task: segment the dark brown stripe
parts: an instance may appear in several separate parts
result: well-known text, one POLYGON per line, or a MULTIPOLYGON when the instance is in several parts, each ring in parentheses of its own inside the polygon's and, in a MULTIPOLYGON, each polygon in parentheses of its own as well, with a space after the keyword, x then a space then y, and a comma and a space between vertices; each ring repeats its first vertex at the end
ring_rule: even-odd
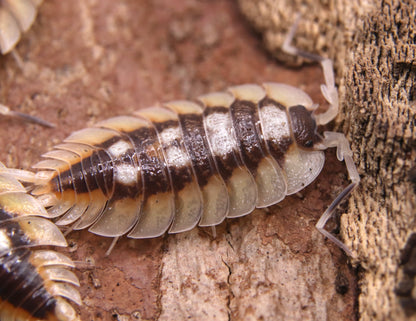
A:
POLYGON ((85 178, 84 179, 82 164, 80 161, 79 163, 73 164, 70 169, 74 187, 75 191, 79 194, 84 193, 88 193, 88 189, 85 178))
MULTIPOLYGON (((284 163, 284 158, 285 154, 294 140, 289 136, 283 136, 281 137, 274 137, 274 139, 265 140, 267 145, 270 153, 282 167, 284 163)), ((286 113, 286 108, 281 104, 272 99, 266 97, 261 101, 259 103, 259 107, 262 108, 266 106, 272 106, 281 110, 286 113)))
MULTIPOLYGON (((98 157, 92 157, 90 170, 98 185, 104 193, 107 198, 116 199, 135 197, 138 193, 136 185, 133 189, 132 186, 126 186, 114 180, 114 176, 115 172, 114 168, 119 164, 126 162, 130 165, 133 165, 129 156, 126 157, 125 161, 122 159, 114 159, 105 151, 117 142, 124 141, 123 137, 118 134, 114 130, 114 136, 107 140, 94 146, 100 149, 96 152, 98 157)), ((133 150, 130 150, 131 155, 133 155, 133 150)))
MULTIPOLYGON (((29 263, 30 252, 26 246, 33 244, 27 236, 26 236, 18 223, 13 221, 9 221, 0 226, 10 241, 12 245, 8 253, 0 257, 0 297, 2 301, 6 301, 16 307, 20 307, 28 312, 35 317, 40 318, 46 318, 47 314, 54 313, 56 301, 46 290, 44 287, 43 279, 38 275, 34 266, 29 263)), ((0 207, 0 221, 14 217, 0 207)))
POLYGON ((67 170, 59 174, 59 179, 55 176, 54 185, 59 181, 60 183, 60 190, 63 191, 70 190, 74 190, 74 186, 73 181, 72 174, 70 169, 67 170))
POLYGON ((60 193, 62 193, 62 185, 60 180, 60 176, 58 172, 56 171, 54 171, 54 175, 51 179, 49 183, 51 187, 51 190, 60 193))
POLYGON ((321 137, 317 133, 317 126, 315 121, 312 116, 312 112, 307 110, 304 106, 298 105, 289 108, 289 112, 291 125, 293 134, 295 138, 296 142, 299 147, 308 148, 312 148, 314 144, 321 141, 321 137))
POLYGON ((271 154, 281 167, 284 165, 284 161, 285 155, 290 146, 291 144, 292 146, 293 141, 291 137, 280 137, 278 141, 276 140, 267 140, 266 142, 268 146, 270 154, 271 154))
POLYGON ((99 149, 92 152, 91 156, 81 160, 82 175, 79 174, 80 173, 78 164, 76 164, 77 170, 72 169, 72 173, 78 173, 77 176, 72 176, 74 180, 73 186, 74 185, 78 193, 84 192, 93 191, 99 188, 108 199, 136 198, 138 194, 142 193, 142 184, 139 180, 138 184, 132 185, 126 185, 115 180, 114 177, 117 166, 125 164, 136 169, 138 172, 138 165, 134 158, 135 151, 132 149, 127 150, 125 153, 118 158, 112 158, 110 154, 105 151, 116 143, 121 141, 125 141, 130 144, 131 143, 129 137, 125 136, 115 135, 114 137, 98 145, 99 149), (85 188, 82 191, 81 187, 85 188))
MULTIPOLYGON (((168 170, 171 176, 172 185, 174 190, 178 192, 182 190, 187 184, 193 181, 194 177, 190 163, 189 166, 177 166, 174 164, 170 165, 172 166, 168 166, 168 170)), ((176 139, 172 141, 170 147, 175 147, 179 149, 186 148, 183 144, 183 137, 182 142, 176 139)), ((179 127, 179 122, 177 122, 175 127, 179 127)))
POLYGON ((259 120, 258 109, 256 105, 249 101, 235 100, 230 109, 232 117, 234 129, 237 137, 237 142, 239 145, 241 154, 244 164, 248 167, 250 171, 256 171, 258 164, 264 156, 264 141, 260 140, 261 132, 259 127, 259 120))
MULTIPOLYGON (((13 248, 17 247, 30 245, 31 243, 30 239, 26 236, 20 227, 20 225, 16 222, 12 221, 8 221, 1 225, 0 229, 1 228, 7 236, 11 243, 13 248)), ((0 222, 4 222, 2 221, 8 219, 15 217, 13 215, 9 213, 1 207, 1 203, 0 205, 0 222)))
POLYGON ((114 186, 113 188, 114 180, 114 168, 113 162, 110 156, 106 151, 100 149, 93 152, 90 159, 91 163, 91 167, 87 170, 88 174, 95 178, 96 182, 99 187, 103 192, 107 198, 110 198, 113 192, 114 186))
POLYGON ((286 112, 286 107, 280 103, 266 96, 266 97, 261 100, 258 104, 260 108, 267 106, 273 106, 281 110, 286 112))
POLYGON ((26 249, 17 249, 0 258, 0 284, 2 284, 0 291, 0 296, 3 301, 7 301, 16 308, 18 307, 26 311, 35 318, 46 319, 48 315, 53 315, 55 312, 56 301, 44 287, 43 279, 38 275, 34 266, 29 263, 30 251, 26 249))
POLYGON ((229 108, 228 108, 221 106, 206 106, 204 109, 204 116, 207 116, 216 113, 220 113, 224 114, 229 113, 229 108))
POLYGON ((186 148, 191 160, 194 171, 198 181, 199 186, 202 187, 206 185, 210 177, 215 174, 214 165, 208 143, 206 139, 206 134, 203 125, 202 114, 180 114, 179 119, 186 148))
POLYGON ((218 171, 224 180, 226 183, 231 176, 235 168, 239 167, 239 166, 234 153, 229 153, 222 157, 218 156, 213 157, 217 165, 218 171))
POLYGON ((103 150, 98 150, 92 152, 91 156, 83 159, 78 163, 74 164, 67 170, 61 173, 58 178, 57 176, 51 179, 52 187, 58 187, 55 191, 59 192, 63 191, 72 190, 78 193, 87 193, 90 191, 94 191, 99 187, 108 198, 113 190, 113 163, 109 155, 103 150))
POLYGON ((117 142, 123 140, 122 137, 119 136, 115 134, 114 136, 107 140, 99 144, 94 145, 95 147, 105 149, 103 150, 107 149, 117 142))
POLYGON ((6 211, 1 207, 1 203, 0 206, 0 222, 2 222, 9 219, 13 217, 13 216, 6 211))
POLYGON ((144 193, 145 197, 155 194, 167 192, 171 190, 171 185, 165 161, 163 155, 159 149, 160 145, 156 131, 153 127, 146 127, 148 128, 143 128, 130 132, 125 132, 130 138, 134 145, 141 172, 141 176, 144 183, 144 193))
MULTIPOLYGON (((170 174, 172 186, 174 190, 178 192, 182 190, 185 186, 193 180, 193 176, 192 169, 188 166, 183 166, 179 167, 173 164, 174 165, 168 166, 168 170, 170 174)), ((159 134, 163 132, 164 130, 172 128, 180 128, 179 120, 169 120, 164 122, 153 122, 153 124, 159 134)), ((170 146, 165 146, 166 148, 175 147, 181 149, 185 147, 182 142, 183 142, 183 137, 181 141, 177 139, 170 142, 170 146)))
MULTIPOLYGON (((83 173, 83 176, 88 189, 91 191, 93 191, 99 188, 100 184, 97 177, 93 175, 92 168, 93 168, 92 163, 93 156, 96 152, 94 151, 90 157, 88 157, 81 159, 81 165, 83 173)), ((102 186, 104 186, 104 181, 101 182, 102 186)), ((105 195, 106 191, 102 190, 105 195)))
POLYGON ((178 192, 182 190, 188 183, 192 182, 193 178, 193 176, 190 168, 189 167, 181 166, 183 167, 170 166, 169 169, 171 176, 172 179, 172 183, 174 190, 178 192))
POLYGON ((169 121, 159 122, 152 122, 154 127, 155 127, 158 132, 160 133, 164 130, 170 128, 175 128, 179 126, 179 122, 176 120, 167 120, 169 121))

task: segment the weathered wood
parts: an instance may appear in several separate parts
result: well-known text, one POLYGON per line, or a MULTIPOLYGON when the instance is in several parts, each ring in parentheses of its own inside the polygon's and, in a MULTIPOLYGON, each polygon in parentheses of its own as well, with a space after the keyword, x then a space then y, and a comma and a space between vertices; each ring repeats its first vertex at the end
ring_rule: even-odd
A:
MULTIPOLYGON (((416 204, 414 171, 416 155, 416 46, 415 29, 416 3, 412 1, 391 0, 387 1, 310 1, 303 7, 298 5, 296 1, 261 1, 239 0, 240 6, 245 14, 263 35, 267 48, 275 53, 279 59, 288 59, 279 52, 286 31, 294 14, 300 10, 303 16, 298 33, 297 44, 300 48, 329 57, 335 61, 338 82, 340 87, 342 111, 340 115, 338 127, 348 134, 362 178, 360 186, 354 193, 349 203, 349 214, 342 217, 342 231, 345 241, 357 253, 358 259, 351 263, 359 267, 359 292, 358 303, 360 320, 402 320, 407 318, 416 319, 415 315, 405 313, 395 292, 402 275, 399 271, 400 254, 407 240, 416 229, 416 204)), ((410 304, 416 304, 414 296, 410 304)))

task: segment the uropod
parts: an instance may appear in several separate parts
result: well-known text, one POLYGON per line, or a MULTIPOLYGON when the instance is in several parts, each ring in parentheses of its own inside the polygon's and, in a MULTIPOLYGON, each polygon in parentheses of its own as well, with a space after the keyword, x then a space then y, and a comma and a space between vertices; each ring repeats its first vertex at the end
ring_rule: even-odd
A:
POLYGON ((73 272, 68 270, 75 266, 69 258, 57 252, 48 249, 40 248, 47 246, 67 246, 65 238, 57 227, 47 219, 48 214, 35 198, 27 194, 25 188, 13 177, 7 173, 7 169, 0 162, 0 302, 0 320, 6 321, 27 320, 41 320, 74 321, 79 319, 73 308, 66 299, 70 300, 80 305, 81 301, 80 295, 74 286, 79 286, 79 281, 73 272))
POLYGON ((326 83, 320 87, 329 105, 328 111, 316 114, 317 106, 305 92, 286 84, 270 83, 229 87, 226 92, 212 93, 198 97, 196 101, 171 101, 158 106, 141 110, 131 116, 121 116, 102 121, 91 127, 73 133, 51 151, 42 156, 46 159, 33 166, 39 172, 14 171, 18 178, 32 184, 31 192, 47 209, 58 225, 69 225, 75 230, 87 228, 94 234, 116 238, 126 234, 132 238, 147 238, 160 236, 166 232, 177 233, 189 230, 196 226, 215 226, 227 218, 239 217, 250 213, 256 208, 267 207, 304 188, 312 182, 322 170, 325 160, 324 149, 336 147, 338 160, 345 162, 351 182, 330 205, 316 225, 319 231, 352 255, 351 251, 339 240, 323 228, 341 201, 349 195, 360 179, 352 158, 352 152, 344 133, 324 132, 322 137, 317 131, 317 126, 326 124, 335 118, 338 112, 338 94, 335 85, 331 60, 302 52, 289 44, 297 28, 294 24, 285 42, 284 49, 288 53, 319 61, 323 68, 326 83))

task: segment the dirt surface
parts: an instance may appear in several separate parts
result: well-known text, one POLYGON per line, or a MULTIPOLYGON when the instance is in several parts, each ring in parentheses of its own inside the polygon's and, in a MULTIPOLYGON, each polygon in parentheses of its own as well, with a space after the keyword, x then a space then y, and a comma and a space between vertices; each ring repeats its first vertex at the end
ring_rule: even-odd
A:
MULTIPOLYGON (((56 129, 47 129, 4 117, 0 119, 1 161, 10 167, 28 168, 39 160, 41 155, 74 131, 111 116, 128 114, 135 110, 173 99, 190 99, 207 92, 221 90, 230 85, 271 81, 288 83, 304 89, 317 103, 325 104, 318 88, 323 78, 317 66, 289 70, 280 65, 263 50, 260 40, 240 15, 235 2, 218 0, 206 1, 169 0, 143 1, 79 0, 75 1, 49 1, 41 5, 37 21, 16 48, 23 61, 21 69, 11 55, 0 58, 0 101, 18 111, 36 115, 57 125, 56 129)), ((313 227, 320 215, 347 183, 343 165, 336 161, 333 151, 329 151, 325 168, 317 180, 298 195, 292 196, 266 210, 257 210, 247 217, 226 221, 218 227, 214 239, 211 229, 199 229, 177 235, 170 235, 150 240, 121 239, 109 257, 103 257, 112 241, 84 231, 72 232, 67 236, 71 247, 67 252, 78 264, 77 274, 81 282, 80 290, 84 303, 79 309, 83 320, 260 320, 275 320, 279 318, 289 320, 350 320, 356 317, 356 278, 341 250, 324 239, 313 227)))

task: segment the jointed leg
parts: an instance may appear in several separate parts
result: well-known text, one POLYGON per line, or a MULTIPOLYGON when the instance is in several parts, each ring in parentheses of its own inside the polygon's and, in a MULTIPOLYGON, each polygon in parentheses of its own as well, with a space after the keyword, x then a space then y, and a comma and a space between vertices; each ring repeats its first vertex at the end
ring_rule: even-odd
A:
POLYGON ((323 95, 330 105, 327 111, 323 113, 315 115, 315 118, 318 125, 322 125, 326 124, 335 118, 338 113, 339 104, 338 99, 338 92, 336 87, 334 78, 333 65, 331 60, 320 56, 303 51, 291 45, 293 39, 300 19, 300 14, 296 18, 295 22, 289 31, 282 47, 283 51, 289 54, 296 56, 300 56, 307 59, 318 62, 322 65, 325 80, 325 84, 321 84, 321 91, 323 95))
MULTIPOLYGON (((333 215, 336 208, 352 191, 356 187, 360 180, 358 172, 352 158, 352 152, 348 142, 344 134, 333 132, 325 132, 323 142, 315 147, 323 150, 332 147, 337 147, 337 157, 340 162, 344 159, 351 182, 337 197, 323 214, 317 223, 316 228, 323 234, 345 251, 349 256, 353 256, 350 249, 333 235, 324 229, 325 224, 333 215)), ((338 94, 334 78, 333 65, 331 60, 298 49, 291 45, 292 40, 296 31, 300 18, 299 14, 295 22, 289 31, 283 45, 282 50, 292 55, 297 55, 320 63, 323 69, 325 84, 321 84, 321 90, 323 95, 330 105, 327 111, 321 114, 314 115, 318 125, 323 125, 329 122, 335 118, 338 112, 338 94)))
POLYGON ((120 237, 118 235, 116 238, 115 236, 112 240, 112 242, 110 246, 106 252, 105 255, 107 257, 109 256, 114 248, 120 237))
POLYGON ((324 132, 324 140, 322 144, 327 148, 333 147, 337 147, 337 157, 339 161, 344 160, 346 165, 349 177, 351 182, 337 197, 323 214, 317 223, 316 228, 324 235, 344 250, 349 256, 353 257, 351 250, 343 243, 323 228, 327 222, 333 215, 336 208, 352 191, 358 184, 360 180, 358 172, 352 158, 352 152, 348 142, 344 134, 335 132, 324 132))

